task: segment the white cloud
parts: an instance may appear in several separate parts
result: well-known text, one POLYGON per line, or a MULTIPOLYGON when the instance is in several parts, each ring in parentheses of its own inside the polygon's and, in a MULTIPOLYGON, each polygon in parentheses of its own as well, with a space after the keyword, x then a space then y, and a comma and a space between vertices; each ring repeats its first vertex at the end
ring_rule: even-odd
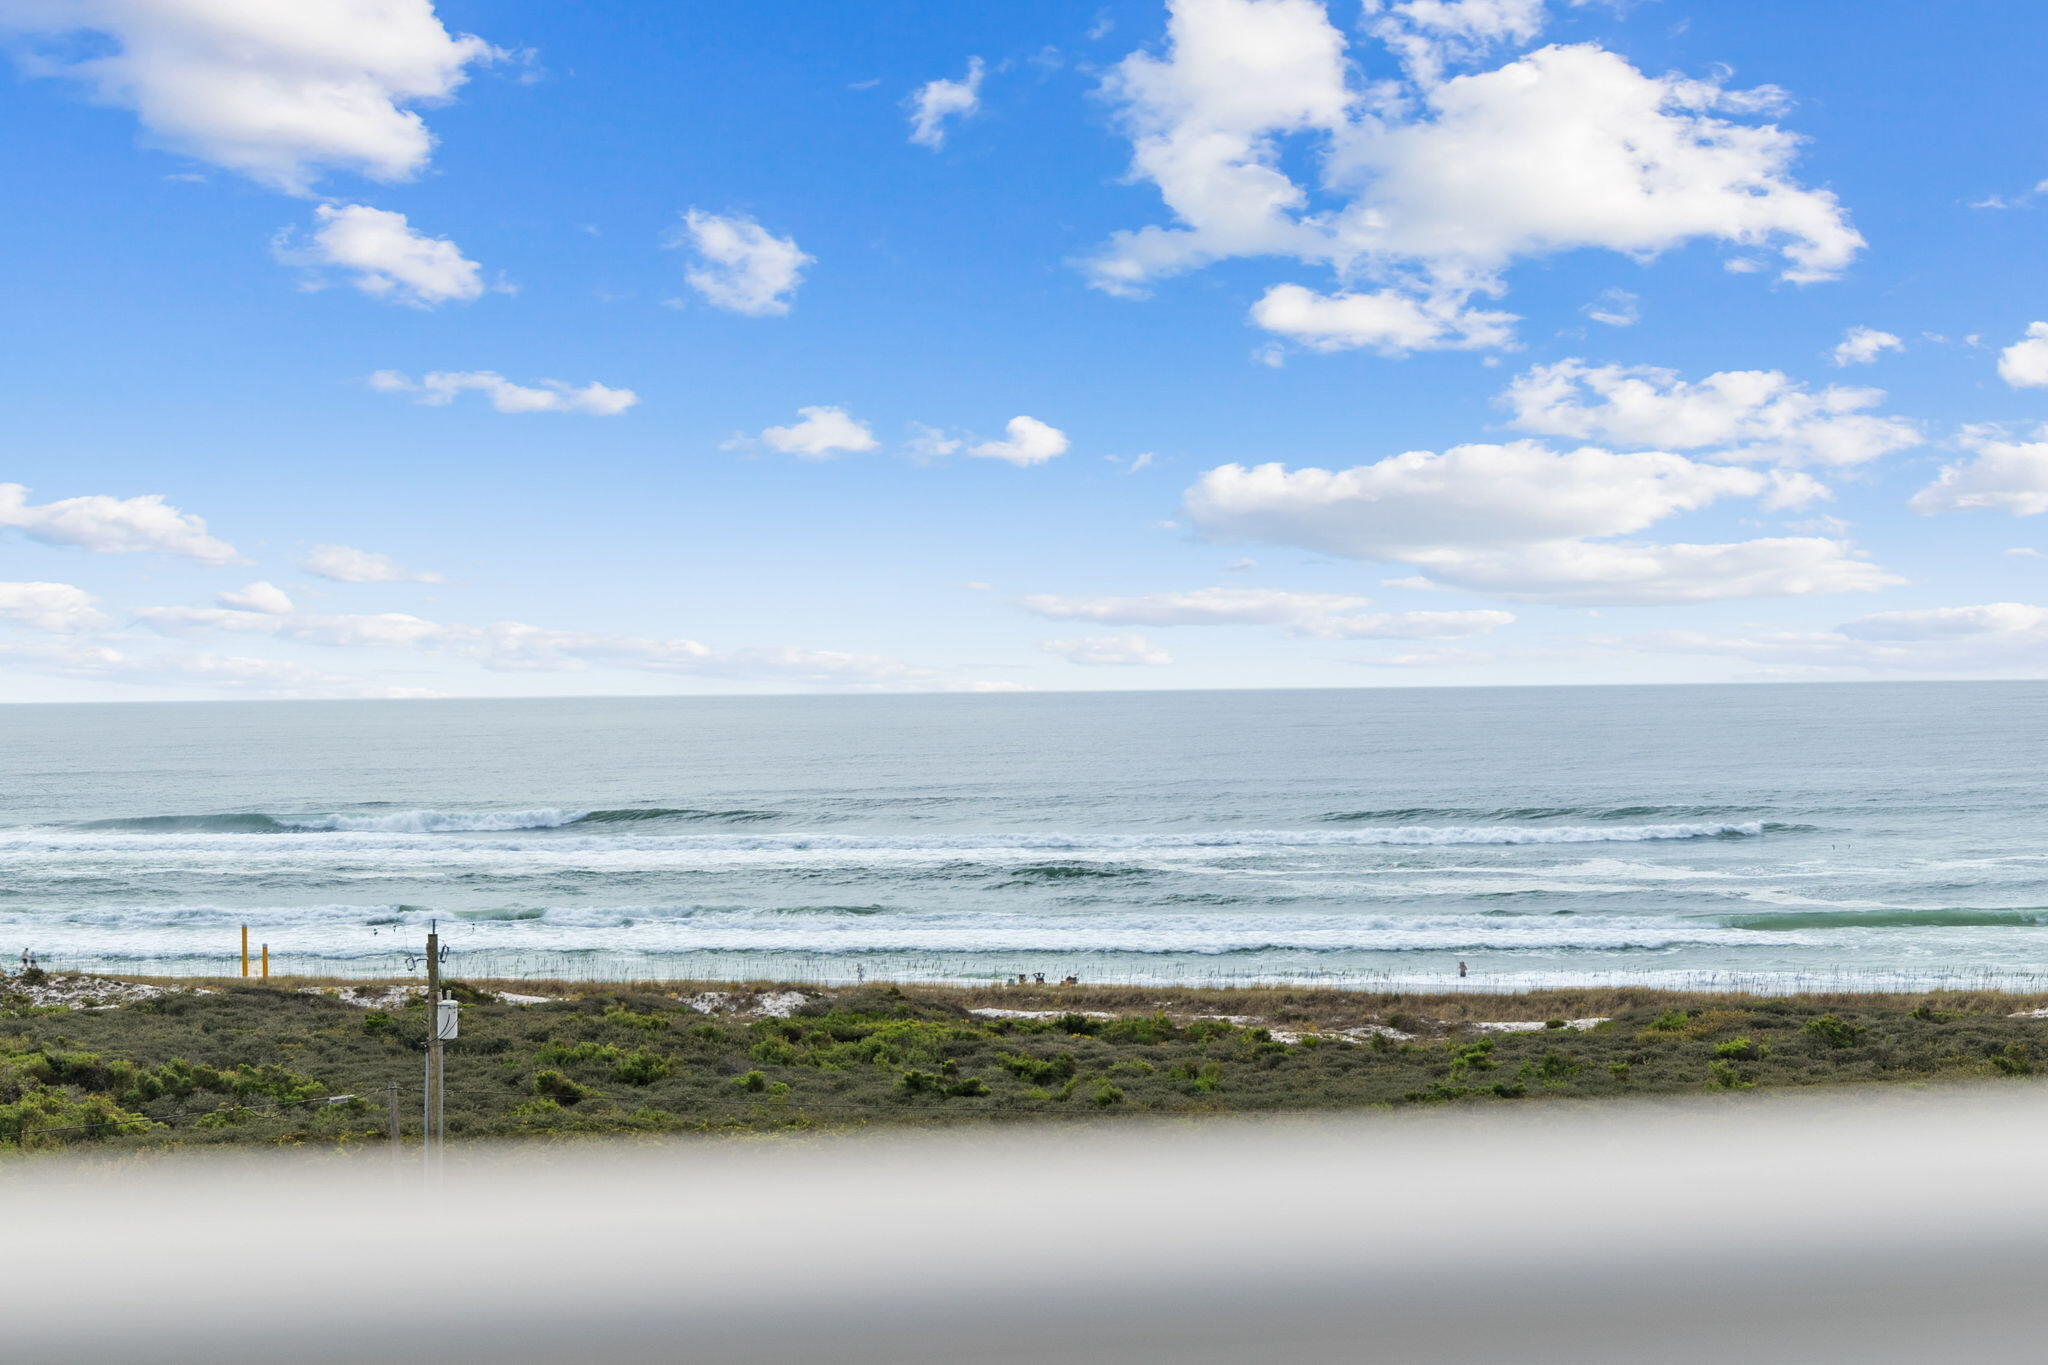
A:
POLYGON ((2031 630, 2048 621, 2048 611, 2042 607, 2008 602, 1971 606, 1877 613, 1840 626, 1841 633, 1855 639, 1896 641, 1933 640, 2031 630))
POLYGON ((355 583, 404 582, 439 583, 446 580, 439 574, 408 569, 385 555, 339 545, 322 545, 314 548, 301 561, 301 567, 317 576, 338 582, 355 583))
POLYGON ((20 484, 0 483, 0 528, 11 528, 42 543, 80 548, 99 553, 159 553, 215 565, 234 563, 239 557, 233 547, 207 533, 205 522, 166 503, 160 494, 119 499, 103 495, 80 496, 37 505, 27 503, 28 490, 20 484))
POLYGON ((1908 420, 1870 415, 1866 410, 1884 401, 1883 390, 1832 385, 1816 392, 1776 371, 1723 371, 1696 382, 1684 381, 1673 371, 1647 366, 1591 366, 1575 358, 1535 367, 1515 379, 1502 397, 1516 427, 1544 434, 1672 451, 1712 450, 1719 459, 1797 465, 1848 466, 1919 444, 1920 431, 1908 420))
MULTIPOLYGON (((1844 268, 1862 244, 1833 196, 1791 178, 1799 138, 1755 117, 1777 107, 1779 91, 1730 91, 1716 79, 1647 76, 1599 45, 1548 46, 1493 70, 1442 78, 1443 63, 1534 38, 1540 7, 1508 0, 1403 4, 1372 30, 1407 60, 1407 84, 1354 86, 1346 40, 1317 0, 1172 0, 1165 52, 1130 54, 1104 83, 1133 145, 1132 177, 1156 186, 1175 224, 1120 232, 1087 265, 1094 284, 1116 294, 1140 294, 1155 281, 1231 257, 1278 256, 1330 267, 1344 288, 1336 298, 1373 296, 1352 286, 1362 278, 1399 292, 1438 317, 1461 317, 1473 295, 1498 293, 1513 261, 1592 247, 1644 258, 1697 238, 1782 255, 1787 280, 1827 279, 1844 268), (1311 154, 1316 183, 1298 182, 1288 170, 1298 142, 1311 154)), ((1374 346, 1418 331, 1414 317, 1359 328, 1374 346)), ((1501 336, 1499 316, 1477 335, 1501 336)))
POLYGON ((1997 371, 2007 384, 2014 387, 2048 387, 2048 322, 2034 322, 2029 325, 2025 338, 2001 351, 1997 371))
POLYGON ((2048 512, 2048 428, 2035 432, 2033 440, 2016 440, 1997 427, 1981 426, 1966 429, 1959 439, 1964 448, 1974 452, 1974 459, 1943 467, 1936 481, 1916 493, 1908 503, 1913 510, 1924 514, 1976 510, 2006 510, 2016 516, 2030 516, 2048 512))
POLYGON ((1591 642, 1606 649, 1659 654, 1692 654, 1742 659, 1781 676, 1993 676, 2037 678, 2048 672, 2048 607, 2002 601, 1980 605, 1885 612, 1853 620, 1832 629, 1759 632, 1745 635, 1670 630, 1639 637, 1597 639, 1591 642))
POLYGON ((1838 367, 1872 363, 1885 351, 1901 351, 1905 349, 1903 341, 1896 335, 1865 326, 1853 326, 1847 330, 1842 341, 1832 350, 1832 363, 1838 367))
POLYGON ((60 643, 0 643, 0 659, 16 668, 59 676, 140 686, 187 686, 273 696, 372 696, 433 695, 418 688, 392 688, 282 660, 200 653, 136 655, 103 643, 81 641, 60 643))
POLYGON ((1137 634, 1118 635, 1041 641, 1040 649, 1061 656, 1074 664, 1088 666, 1163 666, 1173 663, 1170 653, 1137 634))
POLYGON ((271 613, 206 608, 160 607, 138 610, 136 620, 162 634, 180 637, 215 631, 267 636, 320 647, 414 649, 468 659, 496 672, 583 671, 593 666, 738 680, 842 685, 927 684, 940 680, 936 671, 882 656, 778 646, 720 650, 687 638, 623 635, 553 629, 510 620, 479 625, 438 622, 404 613, 351 614, 271 613))
POLYGON ((1315 350, 1327 352, 1368 347, 1390 357, 1421 350, 1496 349, 1512 345, 1514 314, 1466 308, 1455 293, 1416 297, 1392 289, 1324 295, 1292 283, 1272 286, 1252 307, 1250 317, 1253 324, 1315 350))
POLYGON ((1705 464, 1667 453, 1619 454, 1591 447, 1560 454, 1529 440, 1502 445, 1468 444, 1441 452, 1413 451, 1347 470, 1291 469, 1276 462, 1253 467, 1231 464, 1208 471, 1186 495, 1186 512, 1201 527, 1224 538, 1291 544, 1352 558, 1399 560, 1417 551, 1444 547, 1536 542, 1635 532, 1675 513, 1702 508, 1724 497, 1756 497, 1769 491, 1769 479, 1757 471, 1705 464))
POLYGON ((92 32, 107 41, 34 51, 26 61, 31 71, 66 75, 84 82, 98 101, 133 110, 156 142, 287 192, 305 193, 325 168, 349 169, 387 182, 409 178, 425 168, 434 140, 413 106, 446 101, 464 81, 469 67, 498 55, 478 37, 449 34, 427 0, 0 0, 0 27, 54 40, 92 32))
POLYGON ((515 384, 494 371, 454 372, 428 372, 416 382, 398 371, 382 370, 369 375, 367 383, 378 392, 415 394, 417 403, 437 406, 450 404, 464 390, 484 393, 494 410, 503 413, 577 413, 602 416, 619 415, 639 402, 638 395, 630 389, 614 388, 595 382, 577 386, 554 380, 540 380, 538 387, 515 384))
POLYGON ((1094 621, 1106 624, 1157 626, 1253 624, 1258 625, 1295 625, 1361 610, 1372 603, 1365 596, 1250 589, 1207 588, 1192 591, 1125 596, 1028 595, 1018 600, 1024 609, 1049 619, 1094 621))
POLYGON ((966 450, 970 456, 1002 460, 1020 467, 1027 467, 1047 462, 1069 449, 1069 440, 1065 433, 1035 418, 1021 415, 1012 418, 1006 425, 1006 440, 980 442, 966 450))
POLYGON ((1365 613, 1372 599, 1354 595, 1243 589, 1210 588, 1178 593, 1159 593, 1128 597, 1036 595, 1019 598, 1019 606, 1048 619, 1085 620, 1107 624, 1164 627, 1192 625, 1272 625, 1284 627, 1293 635, 1312 638, 1457 638, 1483 633, 1515 621, 1510 613, 1495 611, 1365 613))
POLYGON ((816 259, 800 250, 793 239, 775 236, 745 215, 719 216, 692 208, 684 216, 684 225, 667 242, 671 247, 686 247, 693 252, 694 262, 686 273, 686 281, 715 307, 750 316, 778 316, 788 314, 806 266, 816 259))
POLYGON ((980 56, 970 58, 966 75, 962 80, 936 79, 920 87, 910 98, 911 143, 937 150, 944 145, 948 120, 968 118, 978 111, 980 104, 979 90, 984 76, 984 64, 980 56))
POLYGON ((1640 297, 1620 288, 1609 288, 1580 310, 1591 320, 1612 327, 1627 327, 1640 322, 1640 297))
POLYGON ((0 620, 42 631, 69 633, 98 628, 107 619, 97 609, 92 595, 72 585, 49 582, 0 582, 0 620))
POLYGON ((449 301, 471 302, 485 292, 479 264, 466 258, 453 242, 414 232, 404 214, 360 205, 321 204, 315 208, 316 227, 306 245, 298 245, 290 233, 279 236, 275 252, 284 263, 347 271, 353 287, 374 297, 423 309, 449 301))
POLYGON ((798 409, 800 421, 784 426, 771 426, 763 430, 759 439, 772 449, 810 459, 828 459, 842 453, 869 451, 876 448, 878 442, 867 425, 837 406, 806 406, 798 409))
POLYGON ((269 581, 258 581, 246 585, 243 589, 221 592, 216 599, 224 608, 240 611, 272 614, 288 613, 295 608, 288 594, 269 581))
POLYGON ((1434 585, 1464 589, 1509 600, 1584 605, 1677 604, 1749 598, 1874 591, 1906 581, 1857 556, 1842 542, 1816 536, 1708 544, 1563 541, 1485 549, 1453 547, 1409 556, 1434 585))
POLYGON ((1896 581, 1833 539, 1785 538, 1716 545, 1662 545, 1616 541, 1670 516, 1734 497, 1760 499, 1767 507, 1795 504, 1825 493, 1807 476, 1707 464, 1666 452, 1623 454, 1590 447, 1563 453, 1526 441, 1408 453, 1347 470, 1227 465, 1208 471, 1184 496, 1189 519, 1213 538, 1285 544, 1361 560, 1412 564, 1426 575, 1418 585, 1464 588, 1514 600, 1596 603, 1705 601, 1722 598, 1866 590, 1896 581))

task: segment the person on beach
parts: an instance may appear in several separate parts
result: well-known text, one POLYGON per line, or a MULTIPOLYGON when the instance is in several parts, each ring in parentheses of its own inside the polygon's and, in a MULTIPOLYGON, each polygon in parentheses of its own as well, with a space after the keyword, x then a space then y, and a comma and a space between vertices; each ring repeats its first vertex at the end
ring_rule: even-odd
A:
POLYGON ((1467 975, 1467 965, 1464 960, 1459 960, 1457 965, 1458 975, 1463 980, 1467 975))

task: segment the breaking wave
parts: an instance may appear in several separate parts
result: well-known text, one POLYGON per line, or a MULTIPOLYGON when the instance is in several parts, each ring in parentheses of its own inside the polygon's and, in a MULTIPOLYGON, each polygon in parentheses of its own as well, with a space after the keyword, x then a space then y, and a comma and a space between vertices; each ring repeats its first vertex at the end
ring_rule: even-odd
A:
MULTIPOLYGON (((1752 838, 1765 834, 1767 825, 1753 822, 1621 826, 1420 826, 1333 830, 1263 830, 1140 834, 1000 833, 895 839, 838 834, 746 835, 628 835, 576 841, 594 848, 769 852, 818 850, 932 852, 976 850, 1105 850, 1380 846, 1535 845, 1752 838)), ((187 826, 100 822, 93 831, 187 836, 158 840, 157 847, 174 848, 258 829, 251 821, 267 820, 275 830, 312 835, 426 835, 446 833, 508 833, 582 826, 589 812, 533 810, 487 813, 413 811, 381 816, 272 817, 268 816, 152 817, 148 819, 225 820, 231 824, 187 826)), ((0 845, 44 845, 76 838, 76 829, 55 834, 45 829, 0 832, 0 845)), ((357 839, 341 846, 363 847, 357 839)))
POLYGON ((140 834, 189 832, 226 834, 357 833, 483 833, 661 822, 751 824, 784 819, 780 812, 750 809, 657 808, 582 809, 538 808, 506 811, 457 811, 411 810, 377 814, 310 813, 306 814, 232 813, 196 815, 163 815, 90 821, 70 827, 82 830, 140 834))

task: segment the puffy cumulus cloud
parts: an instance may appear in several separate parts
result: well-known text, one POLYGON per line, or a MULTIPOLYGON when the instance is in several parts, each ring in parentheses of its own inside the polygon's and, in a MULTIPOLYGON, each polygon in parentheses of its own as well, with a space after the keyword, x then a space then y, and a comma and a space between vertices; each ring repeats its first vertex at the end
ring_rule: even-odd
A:
POLYGON ((170 506, 161 495, 144 495, 122 499, 103 495, 87 495, 34 505, 28 502, 28 489, 18 484, 0 483, 0 528, 11 528, 38 542, 104 553, 159 553, 217 566, 239 561, 235 548, 209 534, 203 519, 170 506))
POLYGON ((828 459, 840 454, 874 450, 878 443, 869 427, 837 406, 806 406, 798 409, 800 420, 792 424, 767 427, 758 439, 773 450, 809 459, 828 459))
POLYGON ((1369 560, 1399 560, 1447 545, 1480 547, 1633 533, 1676 513, 1699 509, 1725 497, 1756 497, 1769 491, 1770 480, 1757 471, 1705 464, 1669 453, 1620 454, 1590 447, 1560 454, 1529 440, 1503 445, 1477 444, 1452 447, 1443 452, 1415 451, 1344 470, 1227 464, 1207 472, 1186 494, 1185 512, 1199 527, 1220 538, 1296 545, 1330 554, 1369 560))
POLYGON ((1353 595, 1246 589, 1207 588, 1192 591, 1121 597, 1034 595, 1019 599, 1019 606, 1048 619, 1093 621, 1105 624, 1161 627, 1191 625, 1270 625, 1283 627, 1295 635, 1316 638, 1456 638, 1485 633, 1516 620, 1510 613, 1495 611, 1365 613, 1372 599, 1353 595))
POLYGON ((980 89, 984 75, 984 64, 980 56, 970 58, 966 74, 961 80, 935 79, 918 88, 909 99, 910 142, 938 151, 943 146, 949 120, 970 118, 980 108, 980 89))
POLYGON ((1136 633, 1040 641, 1040 649, 1058 655, 1077 665, 1088 666, 1165 666, 1174 662, 1169 652, 1136 633))
POLYGON ((183 607, 152 607, 136 612, 136 621, 164 635, 184 637, 214 632, 260 635, 319 647, 411 649, 463 658, 498 672, 580 671, 600 667, 746 681, 871 686, 892 684, 936 685, 944 682, 935 670, 876 655, 777 646, 720 650, 691 639, 561 630, 511 620, 480 625, 439 622, 404 613, 350 614, 282 613, 183 607))
POLYGON ((2048 387, 2048 322, 2030 323, 2025 338, 2001 350, 1997 371, 2006 383, 2014 387, 2048 387))
POLYGON ((1371 33, 1385 43, 1416 82, 1429 83, 1440 79, 1447 64, 1473 61, 1500 45, 1531 43, 1541 32, 1547 18, 1545 0, 1406 0, 1382 8, 1379 0, 1366 0, 1366 12, 1382 14, 1371 26, 1371 33))
POLYGON ((277 614, 293 611, 294 605, 288 594, 269 581, 256 581, 238 590, 224 591, 215 598, 222 607, 238 611, 277 614))
POLYGON ((720 216, 691 208, 684 216, 683 226, 667 239, 667 245, 692 252, 692 263, 684 275, 689 285, 715 307, 748 316, 778 316, 788 314, 805 269, 815 259, 801 250, 792 238, 777 237, 746 215, 720 216))
POLYGON ((1842 341, 1831 352, 1832 363, 1838 367, 1872 363, 1884 352, 1905 350, 1903 341, 1897 335, 1865 326, 1854 326, 1847 330, 1842 341))
POLYGON ((284 263, 346 272, 350 285, 373 297, 418 308, 431 308, 447 302, 471 302, 485 292, 479 264, 465 257, 453 242, 415 232, 404 214, 360 205, 321 204, 315 209, 315 230, 302 242, 290 232, 279 235, 274 250, 284 263))
POLYGON ((1568 359, 1532 368, 1512 382, 1502 399, 1518 428, 1543 434, 1670 451, 1712 450, 1719 459, 1794 465, 1849 466, 1919 444, 1920 432, 1912 421, 1869 414, 1885 397, 1883 390, 1835 385, 1814 391, 1776 371, 1721 371, 1694 383, 1669 370, 1646 366, 1591 366, 1581 360, 1568 359))
POLYGON ((391 582, 439 583, 446 581, 440 574, 409 569, 385 555, 341 545, 321 545, 313 548, 300 562, 300 567, 317 576, 333 581, 357 584, 391 582))
POLYGON ((593 382, 579 386, 544 378, 535 386, 517 384, 492 371, 454 372, 428 372, 416 382, 398 371, 382 370, 369 375, 367 383, 378 392, 413 394, 419 404, 439 406, 451 404, 460 393, 473 391, 483 394, 496 412, 511 414, 534 413, 574 413, 602 416, 619 415, 641 401, 634 391, 593 382))
POLYGON ((1001 460, 1020 467, 1027 467, 1044 463, 1064 453, 1071 443, 1065 433, 1036 418, 1020 415, 1008 420, 1005 439, 979 442, 969 447, 966 452, 969 456, 1001 460))
POLYGON ((2048 427, 2034 432, 2031 439, 2017 439, 1998 427, 1980 426, 1966 429, 1959 439, 1964 448, 1975 453, 1973 458, 1943 467, 1935 482, 1917 492, 1908 502, 1912 510, 1925 514, 1978 510, 2004 510, 2016 516, 2030 516, 2048 512, 2048 427))
POLYGON ((1524 441, 1414 452, 1346 470, 1228 465, 1207 471, 1186 493, 1183 507, 1190 522, 1211 538, 1284 544, 1361 560, 1412 564, 1425 574, 1414 586, 1463 588, 1513 600, 1572 603, 1680 602, 1872 589, 1897 581, 1836 540, 1820 537, 1779 538, 1720 545, 1664 545, 1615 540, 1676 514, 1697 510, 1726 498, 1754 498, 1767 507, 1791 507, 1826 493, 1806 475, 1706 464, 1669 452, 1617 453, 1592 447, 1561 453, 1524 441))
POLYGON ((434 140, 414 107, 447 100, 465 80, 470 67, 498 55, 482 39, 448 32, 427 0, 0 0, 0 26, 53 44, 29 50, 29 70, 77 78, 102 102, 133 110, 157 143, 288 192, 305 193, 325 168, 341 168, 391 182, 415 176, 428 162, 434 140))
MULTIPOLYGON (((1352 83, 1349 45, 1318 0, 1172 0, 1164 51, 1131 53, 1104 82, 1132 146, 1132 178, 1154 185, 1175 222, 1119 232, 1085 265, 1094 284, 1115 294, 1141 294, 1157 280, 1232 257, 1277 256, 1330 267, 1344 287, 1333 299, 1373 298, 1352 284, 1370 279, 1410 297, 1427 317, 1462 319, 1473 295, 1500 293, 1505 269, 1516 260, 1593 247, 1644 258, 1692 240, 1713 239, 1747 253, 1778 252, 1787 280, 1824 280, 1844 268, 1863 244, 1833 196, 1793 179, 1798 137, 1758 118, 1779 104, 1777 91, 1732 91, 1716 79, 1648 76, 1599 45, 1546 46, 1495 69, 1445 77, 1446 65, 1535 38, 1541 7, 1509 0, 1444 0, 1383 8, 1370 32, 1406 61, 1407 82, 1362 89, 1352 83), (1316 183, 1296 180, 1289 153, 1305 144, 1316 183)), ((1384 302, 1347 305, 1365 324, 1316 332, 1324 349, 1420 338, 1424 344, 1497 344, 1505 335, 1505 314, 1433 332, 1384 302)), ((1282 295, 1268 316, 1300 324, 1307 315, 1301 296, 1282 295)))
POLYGON ((59 633, 72 633, 95 629, 105 624, 107 618, 97 609, 92 595, 72 585, 49 582, 0 582, 0 620, 31 629, 59 633))
POLYGON ((1318 351, 1370 348, 1390 357, 1423 350, 1496 349, 1512 345, 1514 314, 1468 308, 1456 295, 1413 296, 1393 289, 1322 294, 1292 283, 1273 286, 1252 307, 1249 318, 1256 326, 1318 351))

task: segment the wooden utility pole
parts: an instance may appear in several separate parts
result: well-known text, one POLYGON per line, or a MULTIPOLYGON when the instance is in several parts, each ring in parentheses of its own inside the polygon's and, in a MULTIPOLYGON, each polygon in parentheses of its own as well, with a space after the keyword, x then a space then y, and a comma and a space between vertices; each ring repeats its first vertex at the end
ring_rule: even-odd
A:
POLYGON ((439 1002, 441 998, 439 942, 437 928, 431 928, 427 940, 427 988, 426 1013, 428 1040, 426 1112, 429 1129, 428 1146, 430 1151, 440 1143, 441 1094, 443 1053, 439 1022, 439 1002))
POLYGON ((240 931, 240 973, 243 978, 248 978, 250 974, 249 949, 249 931, 247 925, 242 925, 240 931))

